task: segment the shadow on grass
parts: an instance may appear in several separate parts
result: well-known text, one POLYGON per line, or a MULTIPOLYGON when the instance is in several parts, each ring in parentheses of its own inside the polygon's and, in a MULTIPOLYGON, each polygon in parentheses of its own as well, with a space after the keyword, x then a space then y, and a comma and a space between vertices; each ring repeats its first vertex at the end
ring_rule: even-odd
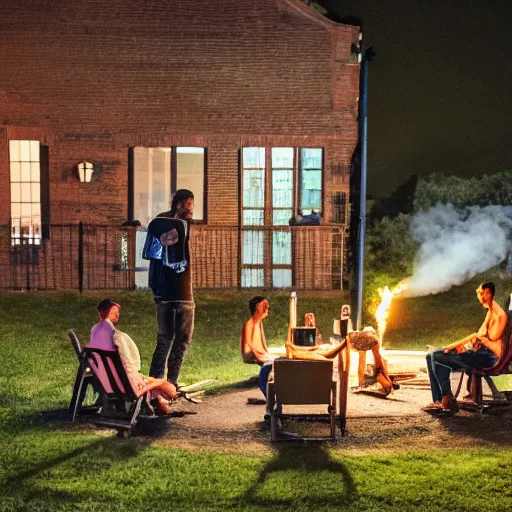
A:
POLYGON ((357 498, 356 487, 349 471, 345 465, 332 459, 325 444, 308 442, 300 445, 276 445, 276 457, 265 465, 258 478, 241 498, 241 505, 255 505, 271 510, 298 505, 313 510, 320 505, 341 508, 350 504, 357 498), (288 490, 292 497, 284 497, 283 487, 278 485, 280 477, 286 482, 293 481, 293 488, 288 490), (291 478, 281 473, 292 472, 298 473, 298 478, 291 478), (269 496, 265 491, 266 484, 274 492, 269 496), (273 479, 277 479, 277 485, 268 482, 273 479), (332 475, 326 475, 325 471, 332 475), (277 497, 281 494, 282 498, 277 497))
MULTIPOLYGON (((9 476, 3 481, 2 487, 5 492, 14 490, 18 493, 23 491, 23 485, 30 485, 25 482, 35 476, 46 473, 59 465, 80 457, 84 457, 89 460, 95 460, 96 465, 100 465, 103 461, 106 467, 114 461, 118 462, 122 462, 137 456, 150 445, 148 443, 144 443, 129 441, 124 441, 112 437, 96 440, 52 458, 45 458, 39 462, 9 476)), ((33 492, 33 488, 26 489, 29 494, 33 492)))
POLYGON ((446 431, 458 437, 479 440, 492 444, 502 446, 512 446, 512 440, 510 433, 512 430, 512 410, 499 410, 492 413, 485 414, 475 413, 464 414, 460 413, 452 417, 439 418, 439 422, 446 431))

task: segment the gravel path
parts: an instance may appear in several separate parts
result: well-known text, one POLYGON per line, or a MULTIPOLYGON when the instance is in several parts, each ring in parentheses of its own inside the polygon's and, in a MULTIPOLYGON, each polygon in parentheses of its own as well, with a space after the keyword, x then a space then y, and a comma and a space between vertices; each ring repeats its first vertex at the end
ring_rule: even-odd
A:
MULTIPOLYGON (((339 436, 334 448, 349 454, 372 453, 394 453, 422 449, 451 449, 455 447, 495 447, 509 444, 511 440, 512 412, 500 411, 499 416, 461 411, 453 418, 435 418, 421 411, 421 407, 430 401, 430 390, 403 385, 401 389, 386 398, 380 398, 359 394, 349 393, 347 417, 347 436, 339 436)), ((194 411, 198 414, 186 414, 180 418, 172 418, 158 437, 157 444, 196 450, 211 450, 235 453, 272 454, 275 446, 271 444, 269 427, 264 421, 265 405, 248 405, 248 399, 261 398, 257 388, 228 391, 204 397, 204 403, 196 405, 181 401, 176 407, 179 411, 194 411)), ((315 428, 322 429, 318 432, 325 436, 329 430, 327 424, 318 423, 315 428)), ((146 432, 154 438, 155 432, 146 432)))

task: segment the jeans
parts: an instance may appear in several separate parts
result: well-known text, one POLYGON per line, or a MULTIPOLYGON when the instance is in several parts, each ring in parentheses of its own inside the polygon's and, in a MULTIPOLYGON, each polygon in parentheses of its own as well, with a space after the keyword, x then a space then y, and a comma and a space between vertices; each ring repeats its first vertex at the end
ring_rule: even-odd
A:
POLYGON ((164 378, 166 362, 167 364, 167 380, 175 385, 178 385, 178 378, 186 351, 192 338, 194 326, 194 317, 195 305, 192 303, 188 303, 168 301, 163 301, 157 304, 157 321, 158 327, 157 342, 150 368, 150 376, 157 378, 164 378))
POLYGON ((272 361, 268 361, 261 366, 259 376, 259 388, 265 397, 266 399, 267 395, 267 384, 270 372, 272 371, 273 365, 272 361))
POLYGON ((461 370, 482 367, 491 367, 496 364, 497 359, 493 352, 486 347, 482 347, 477 351, 468 351, 458 354, 454 352, 444 353, 444 349, 439 349, 428 353, 426 357, 433 401, 437 402, 441 401, 442 397, 448 395, 452 394, 450 383, 450 375, 453 370, 461 370))

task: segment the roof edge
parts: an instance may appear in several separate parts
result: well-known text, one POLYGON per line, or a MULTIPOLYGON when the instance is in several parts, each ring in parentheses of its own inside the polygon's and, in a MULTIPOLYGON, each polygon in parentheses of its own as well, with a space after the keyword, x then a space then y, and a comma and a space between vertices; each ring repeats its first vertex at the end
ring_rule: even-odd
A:
POLYGON ((354 27, 354 25, 339 23, 329 19, 324 16, 319 12, 311 7, 307 5, 301 0, 283 0, 284 2, 297 11, 299 11, 302 15, 319 24, 326 28, 343 27, 345 26, 350 27, 350 26, 354 27))

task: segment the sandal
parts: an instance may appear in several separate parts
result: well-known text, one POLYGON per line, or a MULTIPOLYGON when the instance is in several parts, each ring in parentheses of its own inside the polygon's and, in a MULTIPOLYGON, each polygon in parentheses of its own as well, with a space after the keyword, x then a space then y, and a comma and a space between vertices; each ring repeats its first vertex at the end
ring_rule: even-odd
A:
POLYGON ((429 412, 441 410, 443 409, 442 403, 440 402, 434 402, 430 404, 420 409, 425 412, 429 412))

